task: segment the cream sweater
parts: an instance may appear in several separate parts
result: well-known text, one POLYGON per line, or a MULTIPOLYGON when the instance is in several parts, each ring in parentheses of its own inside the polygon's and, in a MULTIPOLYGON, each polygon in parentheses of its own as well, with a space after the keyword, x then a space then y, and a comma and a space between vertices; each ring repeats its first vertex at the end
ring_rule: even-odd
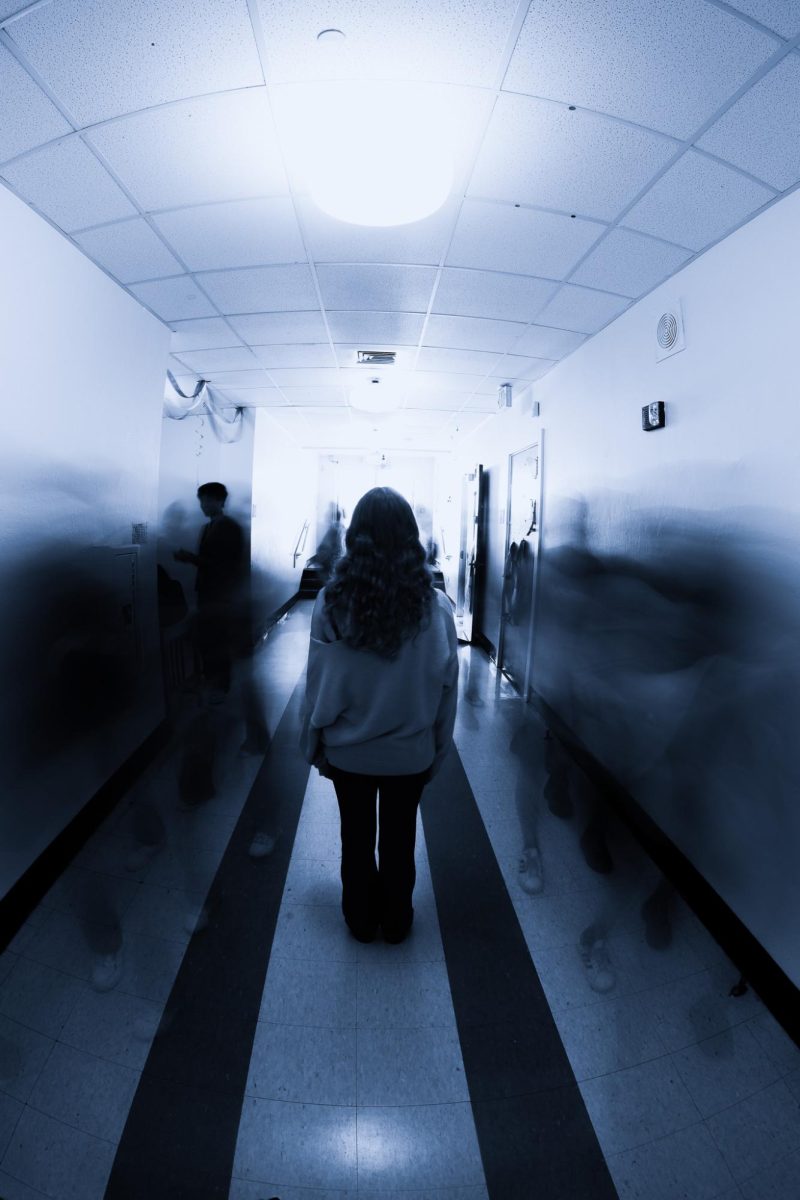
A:
POLYGON ((306 760, 320 766, 324 757, 334 767, 359 774, 392 775, 415 774, 429 769, 435 774, 451 745, 456 712, 458 667, 456 633, 451 602, 438 590, 434 594, 429 625, 403 644, 396 660, 387 660, 369 651, 349 647, 337 637, 324 612, 324 588, 319 592, 313 612, 307 672, 303 748, 306 760))

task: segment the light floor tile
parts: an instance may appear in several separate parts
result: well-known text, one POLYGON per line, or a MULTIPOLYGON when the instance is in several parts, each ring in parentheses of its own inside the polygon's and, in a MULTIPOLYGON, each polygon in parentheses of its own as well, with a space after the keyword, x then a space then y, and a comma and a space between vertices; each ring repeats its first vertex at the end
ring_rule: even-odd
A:
POLYGON ((163 1010, 163 1005, 115 990, 107 993, 86 992, 78 1001, 60 1034, 60 1040, 66 1045, 136 1070, 143 1068, 163 1010))
POLYGON ((738 1025, 711 1038, 672 1054, 672 1060, 695 1103, 703 1116, 707 1117, 768 1086, 779 1078, 781 1072, 768 1057, 746 1025, 738 1025))
POLYGON ((272 1197, 279 1197, 279 1200, 360 1200, 361 1194, 353 1190, 332 1190, 328 1188, 309 1188, 289 1186, 282 1183, 264 1182, 233 1177, 227 1200, 268 1200, 272 1197))
POLYGON ((467 1104, 441 1104, 430 1106, 415 1106, 388 1108, 358 1108, 358 1191, 371 1189, 419 1190, 441 1187, 481 1186, 484 1182, 483 1169, 473 1122, 471 1106, 467 1104))
POLYGON ((21 956, 9 950, 0 953, 0 990, 4 982, 20 958, 21 956))
POLYGON ((105 1141, 116 1142, 121 1135, 139 1079, 140 1073, 57 1043, 34 1087, 28 1102, 30 1106, 47 1115, 105 1141))
POLYGON ((22 1102, 0 1091, 0 1162, 9 1144, 15 1128, 24 1108, 22 1102))
POLYGON ((306 960, 282 959, 273 953, 270 958, 259 1019, 284 1024, 292 1024, 335 1028, 356 1027, 356 963, 339 960, 306 960))
POLYGON ((800 1148, 800 1106, 782 1080, 709 1118, 707 1125, 735 1180, 740 1182, 767 1171, 779 1161, 800 1148))
POLYGON ((746 1200, 796 1200, 798 1194, 800 1177, 800 1150, 789 1154, 765 1170, 741 1183, 741 1191, 746 1200))
POLYGON ((21 1101, 26 1102, 50 1055, 55 1044, 53 1040, 8 1018, 0 1016, 0 1091, 21 1101))
POLYGON ((456 1026, 445 963, 431 962, 393 961, 386 957, 359 962, 357 989, 357 1014, 358 1028, 436 1028, 451 1029, 456 1026))
POLYGON ((671 1060, 667 1057, 581 1082, 580 1088, 604 1155, 609 1156, 641 1145, 700 1122, 700 1115, 671 1060))
POLYGON ((300 1103, 352 1106, 356 1103, 356 1032, 354 1028, 329 1028, 314 1026, 282 1025, 259 1021, 254 1041, 246 1092, 262 1098, 300 1103))
POLYGON ((34 1189, 19 1180, 15 1179, 4 1171, 0 1169, 0 1194, 4 1200, 42 1200, 44 1193, 34 1189))
POLYGON ((468 1102, 469 1095, 458 1036, 455 1029, 362 1028, 358 1029, 357 1078, 357 1099, 360 1106, 419 1105, 468 1102))
POLYGON ((54 1200, 102 1200, 115 1155, 115 1146, 55 1120, 28 1107, 21 1117, 2 1165, 4 1171, 54 1200))
POLYGON ((727 988, 721 988, 711 971, 705 970, 695 975, 667 983, 640 993, 650 1004, 654 1025, 668 1050, 678 1050, 705 1039, 761 1014, 763 1010, 760 1000, 749 992, 741 997, 730 997, 727 988))
POLYGON ((349 934, 338 906, 284 904, 281 908, 276 925, 272 953, 281 958, 301 960, 356 962, 358 942, 349 934))
POLYGON ((233 1174, 247 1180, 277 1180, 282 1184, 309 1188, 356 1189, 356 1109, 323 1105, 298 1104, 246 1097, 243 1104, 233 1174))
POLYGON ((285 903, 339 905, 341 900, 340 858, 319 858, 301 857, 293 855, 288 872, 284 892, 285 903))
POLYGON ((581 1080, 609 1073, 663 1056, 667 1052, 654 1024, 648 1004, 638 995, 609 1000, 604 1005, 588 1005, 559 1012, 557 1027, 576 1079, 581 1080))
POLYGON ((714 1200, 723 1192, 734 1186, 732 1176, 706 1128, 702 1125, 695 1125, 662 1138, 648 1142, 632 1150, 609 1156, 608 1163, 620 1200, 714 1200))
POLYGON ((29 959, 20 958, 11 974, 0 987, 0 1013, 52 1038, 57 1037, 81 996, 86 993, 86 986, 82 981, 29 959))
POLYGON ((783 1075, 796 1070, 800 1070, 800 1049, 770 1013, 766 1011, 759 1016, 748 1022, 746 1027, 750 1030, 759 1044, 783 1075))

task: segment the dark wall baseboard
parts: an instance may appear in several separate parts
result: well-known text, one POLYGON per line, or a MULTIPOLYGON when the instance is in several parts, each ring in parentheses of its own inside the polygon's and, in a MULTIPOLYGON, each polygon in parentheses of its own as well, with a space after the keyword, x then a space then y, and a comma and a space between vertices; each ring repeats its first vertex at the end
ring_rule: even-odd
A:
POLYGON ((148 737, 123 763, 27 870, 0 901, 0 952, 5 948, 34 908, 134 782, 168 743, 171 733, 171 724, 163 719, 148 737))
POLYGON ((592 754, 552 707, 539 695, 533 691, 531 699, 552 732, 606 800, 626 823, 649 856, 690 907, 788 1034, 800 1047, 800 990, 734 912, 696 868, 637 802, 592 754))
POLYGON ((254 649, 258 650, 273 628, 291 609, 299 600, 303 599, 299 590, 278 608, 259 621, 256 627, 254 649))

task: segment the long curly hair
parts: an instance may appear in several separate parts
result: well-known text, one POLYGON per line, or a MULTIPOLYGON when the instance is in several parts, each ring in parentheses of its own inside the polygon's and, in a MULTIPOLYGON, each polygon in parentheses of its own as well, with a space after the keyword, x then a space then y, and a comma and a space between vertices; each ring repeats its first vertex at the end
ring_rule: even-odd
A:
POLYGON ((433 583, 413 510, 405 498, 389 487, 375 487, 365 494, 356 505, 345 538, 346 553, 337 562, 332 578, 325 590, 325 612, 344 642, 353 648, 369 650, 387 659, 395 659, 403 642, 417 633, 429 619, 433 597, 433 583))

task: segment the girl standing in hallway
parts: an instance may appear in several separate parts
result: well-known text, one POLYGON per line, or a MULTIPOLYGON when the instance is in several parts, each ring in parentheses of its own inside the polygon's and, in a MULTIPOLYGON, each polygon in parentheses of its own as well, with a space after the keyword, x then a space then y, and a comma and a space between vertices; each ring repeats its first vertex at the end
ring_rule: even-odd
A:
POLYGON ((405 499, 390 488, 378 487, 365 494, 356 506, 345 539, 346 552, 328 585, 319 593, 313 613, 307 675, 303 748, 307 759, 333 781, 341 817, 342 867, 342 908, 347 925, 358 941, 371 942, 380 926, 385 940, 396 944, 407 936, 413 920, 414 856, 417 808, 425 785, 439 769, 451 745, 457 702, 457 640, 451 604, 446 596, 434 589, 413 511, 405 499), (378 841, 378 864, 375 859, 376 834, 378 841))

